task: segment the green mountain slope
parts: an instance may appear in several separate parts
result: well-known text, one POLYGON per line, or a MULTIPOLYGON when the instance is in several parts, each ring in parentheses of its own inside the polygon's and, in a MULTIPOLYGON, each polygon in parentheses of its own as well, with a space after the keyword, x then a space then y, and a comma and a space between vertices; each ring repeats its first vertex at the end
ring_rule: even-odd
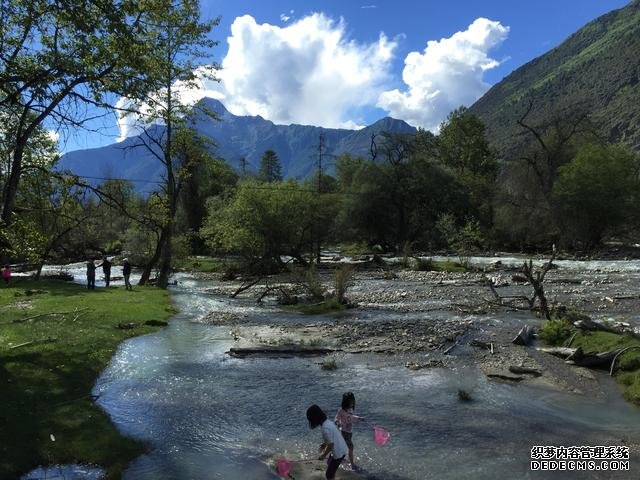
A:
POLYGON ((525 112, 531 100, 534 106, 528 124, 541 125, 555 117, 568 117, 574 112, 588 112, 592 121, 607 140, 614 142, 624 142, 640 150, 640 0, 634 0, 624 8, 613 11, 596 19, 572 35, 557 47, 519 68, 493 87, 471 107, 472 111, 480 116, 486 122, 489 137, 505 158, 512 155, 527 142, 528 138, 517 124, 517 120, 525 112))

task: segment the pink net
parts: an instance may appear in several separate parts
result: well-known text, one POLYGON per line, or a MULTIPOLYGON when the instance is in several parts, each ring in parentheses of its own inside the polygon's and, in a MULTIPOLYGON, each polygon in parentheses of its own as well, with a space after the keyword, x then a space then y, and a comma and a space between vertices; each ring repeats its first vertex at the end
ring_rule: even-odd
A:
POLYGON ((292 462, 282 457, 276 460, 276 464, 278 473, 280 477, 284 478, 288 477, 289 474, 292 466, 292 462))
POLYGON ((375 426, 374 429, 374 440, 378 445, 383 446, 387 443, 390 437, 390 433, 385 429, 381 427, 375 426))

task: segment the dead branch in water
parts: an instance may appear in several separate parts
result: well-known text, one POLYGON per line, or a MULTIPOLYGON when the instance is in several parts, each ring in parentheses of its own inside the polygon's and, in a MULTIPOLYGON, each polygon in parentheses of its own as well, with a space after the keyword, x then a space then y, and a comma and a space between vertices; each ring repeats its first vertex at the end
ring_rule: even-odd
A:
POLYGON ((235 298, 241 293, 251 288, 256 285, 261 281, 263 277, 258 277, 257 279, 253 279, 249 280, 243 282, 239 288, 233 293, 230 296, 230 298, 235 298))

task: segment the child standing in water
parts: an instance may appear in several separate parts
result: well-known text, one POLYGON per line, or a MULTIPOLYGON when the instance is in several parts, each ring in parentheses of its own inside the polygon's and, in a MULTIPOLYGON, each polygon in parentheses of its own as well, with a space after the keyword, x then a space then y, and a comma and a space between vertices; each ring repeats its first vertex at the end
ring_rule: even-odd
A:
POLYGON ((355 395, 351 392, 347 392, 343 394, 341 406, 336 415, 335 420, 336 425, 340 428, 343 437, 348 447, 348 455, 352 470, 357 472, 361 470, 354 462, 352 435, 353 422, 364 418, 354 415, 355 405, 355 395))
POLYGON ((330 454, 327 468, 325 476, 327 480, 331 480, 335 478, 336 472, 348 452, 348 448, 343 437, 337 427, 332 421, 328 420, 326 415, 319 406, 314 404, 308 408, 306 415, 309 422, 310 428, 314 429, 320 425, 322 432, 323 442, 320 447, 321 453, 319 460, 324 460, 330 454))

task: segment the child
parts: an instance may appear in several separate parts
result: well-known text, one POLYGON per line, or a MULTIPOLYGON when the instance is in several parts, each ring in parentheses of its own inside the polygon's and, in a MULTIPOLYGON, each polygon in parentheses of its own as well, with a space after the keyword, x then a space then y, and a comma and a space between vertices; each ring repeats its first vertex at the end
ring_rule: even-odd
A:
POLYGON ((344 439, 340 432, 334 423, 330 421, 320 407, 314 404, 308 408, 306 415, 309 422, 310 428, 314 429, 319 426, 321 426, 323 441, 320 447, 321 453, 319 460, 324 460, 330 454, 327 468, 325 476, 327 480, 334 479, 337 470, 347 453, 348 448, 344 439))
POLYGON ((348 447, 348 455, 352 470, 357 472, 361 470, 354 462, 352 435, 352 425, 354 421, 363 419, 363 417, 356 416, 354 413, 355 405, 355 395, 351 392, 347 392, 343 394, 341 406, 336 415, 335 420, 336 425, 340 428, 343 437, 348 447))
POLYGON ((6 285, 10 284, 9 283, 12 272, 10 267, 9 265, 5 265, 3 270, 2 273, 2 277, 5 282, 6 285))

